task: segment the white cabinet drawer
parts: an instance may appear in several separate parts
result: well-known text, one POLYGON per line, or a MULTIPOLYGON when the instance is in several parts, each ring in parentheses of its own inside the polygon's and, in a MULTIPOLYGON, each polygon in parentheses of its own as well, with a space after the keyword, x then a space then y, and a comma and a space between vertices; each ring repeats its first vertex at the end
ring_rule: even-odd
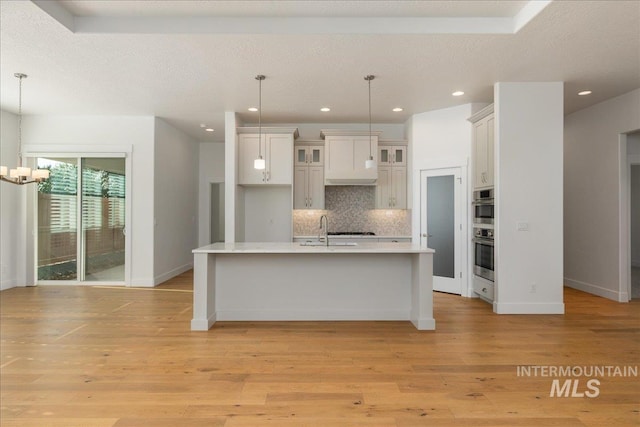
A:
POLYGON ((494 286, 495 286, 494 282, 489 281, 474 275, 473 280, 473 286, 475 293, 479 295, 482 298, 488 301, 492 302, 494 299, 494 286))

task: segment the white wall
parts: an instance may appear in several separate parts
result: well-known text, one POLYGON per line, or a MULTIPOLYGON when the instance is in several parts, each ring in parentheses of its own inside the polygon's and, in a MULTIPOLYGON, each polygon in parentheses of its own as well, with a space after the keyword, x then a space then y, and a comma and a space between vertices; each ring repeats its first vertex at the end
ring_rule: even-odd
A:
MULTIPOLYGON (((412 238, 413 242, 419 242, 421 213, 419 208, 420 202, 419 170, 449 167, 458 167, 467 168, 467 176, 473 177, 470 162, 472 142, 472 125, 467 119, 488 104, 465 104, 459 106, 426 112, 414 115, 405 124, 405 131, 409 144, 408 167, 408 179, 407 184, 410 203, 412 210, 412 238)), ((467 272, 472 271, 468 254, 472 254, 469 230, 472 230, 470 205, 472 189, 472 183, 468 181, 465 193, 467 220, 467 224, 463 231, 463 238, 468 244, 463 252, 461 261, 467 267, 462 270, 467 272)), ((471 280, 467 280, 462 291, 463 296, 474 296, 471 280)))
POLYGON ((225 145, 222 143, 199 143, 199 181, 198 214, 199 221, 198 232, 198 246, 203 246, 209 244, 210 240, 210 223, 211 191, 210 189, 211 183, 220 183, 225 181, 225 145))
MULTIPOLYGON (((2 182, 0 186, 0 290, 6 289, 20 285, 24 286, 26 282, 25 278, 24 258, 17 255, 25 252, 24 243, 25 220, 24 216, 26 193, 22 187, 2 182)), ((18 133, 18 116, 0 109, 0 164, 9 168, 17 167, 18 133)))
MULTIPOLYGON (((24 116, 23 121, 23 144, 82 146, 93 145, 109 151, 111 147, 131 146, 132 175, 130 178, 132 186, 132 223, 128 227, 128 236, 132 242, 131 284, 135 286, 154 286, 154 267, 153 263, 154 243, 153 213, 154 203, 154 117, 100 116, 24 116)), ((28 241, 30 247, 34 247, 31 237, 28 241)), ((19 253, 29 253, 28 249, 19 253)))
MULTIPOLYGON (((468 165, 468 174, 473 177, 471 167, 472 124, 466 119, 488 104, 465 104, 460 106, 426 112, 414 115, 405 124, 405 130, 409 144, 408 169, 408 194, 413 194, 413 174, 416 169, 421 169, 468 165)), ((417 236, 419 229, 415 222, 415 215, 419 212, 414 212, 413 233, 417 236)), ((420 195, 418 189, 411 204, 418 203, 420 195)), ((468 193, 471 198, 471 190, 469 185, 468 193)))
POLYGON ((565 259, 564 268, 565 285, 618 301, 627 299, 620 287, 620 219, 622 215, 619 202, 621 167, 620 157, 622 148, 619 142, 620 134, 640 129, 640 88, 631 92, 568 115, 565 119, 564 152, 564 207, 565 211, 564 252, 565 259))
POLYGON ((563 197, 562 183, 563 177, 563 84, 559 82, 539 83, 497 83, 494 88, 496 130, 495 134, 496 168, 495 174, 496 208, 496 291, 493 309, 498 313, 563 313, 563 219, 562 215, 563 197), (528 223, 528 231, 520 231, 516 228, 520 222, 528 223))
POLYGON ((452 160, 469 159, 471 155, 472 125, 467 119, 486 104, 464 104, 464 105, 417 114, 410 119, 411 124, 408 129, 411 148, 411 157, 414 161, 440 163, 452 160))
POLYGON ((191 268, 193 264, 192 250, 197 247, 197 217, 198 193, 193 184, 198 182, 198 166, 199 144, 184 133, 161 119, 155 117, 155 145, 154 168, 155 172, 154 199, 155 224, 154 237, 154 284, 159 284, 191 268))
POLYGON ((263 187, 246 187, 244 191, 245 203, 244 217, 245 231, 244 241, 251 242, 287 242, 292 240, 292 218, 293 212, 291 186, 265 186, 263 187))

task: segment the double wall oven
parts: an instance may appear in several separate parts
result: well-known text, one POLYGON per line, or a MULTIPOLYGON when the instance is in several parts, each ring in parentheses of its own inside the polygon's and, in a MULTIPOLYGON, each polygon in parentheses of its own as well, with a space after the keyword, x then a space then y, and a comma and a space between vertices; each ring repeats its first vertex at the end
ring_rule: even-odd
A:
POLYGON ((494 189, 481 190, 474 191, 473 195, 474 227, 473 243, 474 249, 474 264, 473 268, 474 278, 474 291, 487 300, 493 300, 493 283, 495 279, 494 234, 494 189))
POLYGON ((494 268, 495 264, 494 255, 494 230, 490 228, 474 227, 474 236, 473 240, 474 246, 474 275, 493 282, 494 280, 494 268))
POLYGON ((483 224, 494 224, 494 189, 488 189, 486 190, 480 190, 474 191, 473 196, 474 224, 482 225, 483 224))

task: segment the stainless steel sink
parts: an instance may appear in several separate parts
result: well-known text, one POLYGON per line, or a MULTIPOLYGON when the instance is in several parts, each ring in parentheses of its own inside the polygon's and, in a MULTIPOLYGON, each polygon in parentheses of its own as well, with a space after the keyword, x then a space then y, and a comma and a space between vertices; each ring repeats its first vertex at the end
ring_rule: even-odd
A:
MULTIPOLYGON (((306 241, 300 243, 300 246, 327 246, 326 243, 317 241, 306 241)), ((351 242, 329 242, 329 246, 357 246, 358 244, 359 243, 351 242)))

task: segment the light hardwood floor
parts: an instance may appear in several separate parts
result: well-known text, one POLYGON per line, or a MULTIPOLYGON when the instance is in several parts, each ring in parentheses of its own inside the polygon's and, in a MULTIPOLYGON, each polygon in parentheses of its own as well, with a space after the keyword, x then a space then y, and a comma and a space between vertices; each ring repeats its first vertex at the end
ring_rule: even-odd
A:
MULTIPOLYGON (((3 427, 25 426, 82 427, 182 426, 273 427, 434 426, 627 426, 640 424, 640 386, 639 377, 600 377, 599 397, 549 397, 554 377, 518 377, 518 365, 588 366, 636 366, 640 364, 640 302, 621 304, 570 289, 565 290, 566 315, 495 315, 483 301, 436 293, 434 299, 435 331, 418 331, 408 322, 220 322, 207 332, 190 332, 192 275, 188 272, 152 290, 61 286, 16 288, 1 292, 0 423, 3 427)), ((585 391, 587 378, 579 377, 579 392, 585 391)))

